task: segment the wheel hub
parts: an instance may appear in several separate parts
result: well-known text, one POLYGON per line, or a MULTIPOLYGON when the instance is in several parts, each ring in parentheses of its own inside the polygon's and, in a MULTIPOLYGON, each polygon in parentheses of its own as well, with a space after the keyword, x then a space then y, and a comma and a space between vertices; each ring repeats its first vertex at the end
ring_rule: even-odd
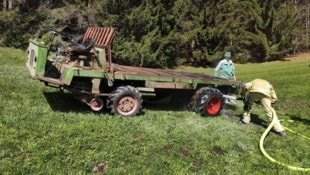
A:
POLYGON ((119 103, 118 108, 120 112, 127 113, 132 111, 135 110, 136 106, 137 108, 137 100, 135 98, 128 96, 124 97, 119 101, 119 103))
POLYGON ((94 98, 90 101, 90 105, 89 103, 91 109, 94 111, 100 111, 103 107, 104 106, 104 102, 99 98, 94 98))
POLYGON ((219 111, 221 107, 221 103, 220 99, 216 97, 213 97, 209 99, 206 104, 206 109, 208 113, 212 115, 217 113, 219 111))

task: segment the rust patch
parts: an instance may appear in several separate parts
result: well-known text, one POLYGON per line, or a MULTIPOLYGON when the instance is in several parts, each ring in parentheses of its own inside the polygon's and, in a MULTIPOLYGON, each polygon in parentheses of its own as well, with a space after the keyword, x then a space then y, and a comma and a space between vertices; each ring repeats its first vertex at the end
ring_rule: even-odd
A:
POLYGON ((99 163, 97 164, 93 167, 92 172, 98 174, 103 174, 105 172, 106 168, 105 164, 103 163, 99 163))
POLYGON ((182 154, 186 157, 189 157, 190 151, 189 149, 184 148, 180 147, 180 149, 179 149, 182 154))
POLYGON ((215 146, 211 149, 214 150, 212 151, 219 155, 221 155, 225 154, 225 151, 219 146, 215 146))
POLYGON ((210 75, 200 74, 192 73, 180 72, 176 72, 168 70, 155 69, 138 67, 129 66, 125 66, 116 64, 113 64, 113 67, 114 73, 119 74, 133 75, 150 76, 157 77, 161 77, 178 78, 185 79, 210 80, 208 81, 215 80, 225 82, 229 80, 225 80, 219 79, 210 75))
POLYGON ((143 141, 145 138, 145 136, 141 135, 136 137, 133 139, 136 141, 143 141))
POLYGON ((173 147, 170 145, 165 145, 167 146, 163 146, 161 149, 164 151, 168 151, 172 150, 173 147))
POLYGON ((167 82, 157 82, 147 81, 146 84, 147 87, 156 88, 166 88, 181 89, 192 89, 193 87, 188 84, 184 83, 167 82))
POLYGON ((108 47, 111 43, 116 30, 115 28, 105 27, 88 27, 84 35, 83 39, 84 41, 89 38, 93 38, 91 39, 95 42, 95 46, 108 47))
POLYGON ((194 160, 193 159, 193 164, 196 166, 200 166, 202 164, 202 160, 198 159, 194 160))

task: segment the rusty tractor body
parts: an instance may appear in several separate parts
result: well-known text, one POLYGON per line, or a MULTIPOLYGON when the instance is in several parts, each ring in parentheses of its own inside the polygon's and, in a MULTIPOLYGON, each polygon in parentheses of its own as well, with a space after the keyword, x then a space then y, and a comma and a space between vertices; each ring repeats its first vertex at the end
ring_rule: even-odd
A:
POLYGON ((139 113, 142 107, 142 102, 160 98, 176 92, 182 96, 183 92, 191 94, 191 98, 188 102, 188 108, 200 114, 209 116, 218 115, 221 110, 224 103, 224 97, 226 98, 233 94, 238 94, 239 90, 239 81, 227 80, 208 75, 147 68, 128 66, 112 63, 112 42, 116 31, 115 28, 101 27, 90 27, 86 30, 81 43, 64 43, 63 41, 55 42, 55 37, 62 34, 53 30, 50 43, 47 45, 36 40, 30 40, 28 50, 27 62, 26 64, 32 77, 43 82, 48 86, 54 87, 66 90, 85 103, 88 104, 93 111, 100 111, 104 108, 113 114, 125 116, 134 116, 139 113))

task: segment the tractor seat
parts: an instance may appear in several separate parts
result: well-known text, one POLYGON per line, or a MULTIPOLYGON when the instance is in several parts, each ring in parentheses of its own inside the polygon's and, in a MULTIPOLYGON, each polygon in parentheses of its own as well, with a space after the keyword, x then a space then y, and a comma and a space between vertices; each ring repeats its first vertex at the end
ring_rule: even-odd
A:
POLYGON ((86 54, 89 53, 92 48, 94 44, 94 41, 90 38, 87 39, 83 42, 80 44, 78 43, 71 45, 67 47, 67 51, 73 54, 80 55, 86 54))

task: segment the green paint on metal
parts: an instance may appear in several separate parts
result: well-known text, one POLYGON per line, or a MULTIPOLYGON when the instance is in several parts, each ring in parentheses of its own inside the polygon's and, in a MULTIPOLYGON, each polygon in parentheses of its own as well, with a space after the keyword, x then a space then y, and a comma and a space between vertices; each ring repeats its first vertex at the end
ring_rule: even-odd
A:
POLYGON ((98 78, 102 79, 107 77, 106 76, 104 72, 96 70, 84 70, 73 68, 68 67, 64 67, 63 74, 62 72, 63 81, 66 85, 70 85, 71 81, 72 81, 73 77, 87 77, 98 78))
POLYGON ((135 80, 152 81, 160 81, 169 82, 173 81, 173 78, 169 77, 165 77, 149 76, 133 75, 117 74, 115 74, 114 77, 115 79, 124 80, 135 80))
POLYGON ((74 76, 82 77, 86 77, 101 78, 105 78, 105 73, 103 71, 97 70, 85 70, 73 69, 74 71, 74 76))
POLYGON ((74 75, 74 70, 69 68, 67 68, 64 72, 64 81, 63 79, 64 84, 70 85, 74 75))
POLYGON ((96 52, 97 50, 98 59, 98 63, 97 63, 100 68, 104 70, 106 70, 108 66, 107 62, 106 53, 105 49, 103 48, 104 49, 96 47, 95 48, 96 52))
POLYGON ((105 76, 108 82, 108 86, 110 87, 113 86, 114 81, 113 74, 111 73, 105 73, 105 76))
POLYGON ((148 76, 134 75, 116 74, 114 76, 115 79, 122 80, 133 80, 138 81, 136 80, 146 81, 163 82, 167 82, 184 83, 192 85, 195 89, 198 85, 198 84, 205 85, 212 85, 216 86, 225 85, 231 86, 232 85, 238 85, 234 82, 228 82, 226 81, 224 82, 212 79, 207 80, 205 79, 197 79, 179 78, 164 77, 152 76, 148 76))
POLYGON ((145 84, 146 87, 151 88, 161 88, 178 89, 193 89, 193 86, 192 85, 187 83, 171 82, 167 82, 151 81, 146 81, 145 84))
POLYGON ((99 94, 100 93, 99 86, 100 88, 100 84, 102 79, 97 78, 93 78, 92 81, 92 93, 95 94, 99 94))
POLYGON ((45 68, 46 64, 48 49, 46 45, 45 47, 45 45, 34 40, 31 40, 32 43, 36 46, 37 46, 37 50, 34 50, 37 52, 36 57, 36 64, 35 71, 37 76, 43 76, 45 72, 45 68))
POLYGON ((198 84, 196 83, 192 83, 193 89, 196 89, 198 84))

